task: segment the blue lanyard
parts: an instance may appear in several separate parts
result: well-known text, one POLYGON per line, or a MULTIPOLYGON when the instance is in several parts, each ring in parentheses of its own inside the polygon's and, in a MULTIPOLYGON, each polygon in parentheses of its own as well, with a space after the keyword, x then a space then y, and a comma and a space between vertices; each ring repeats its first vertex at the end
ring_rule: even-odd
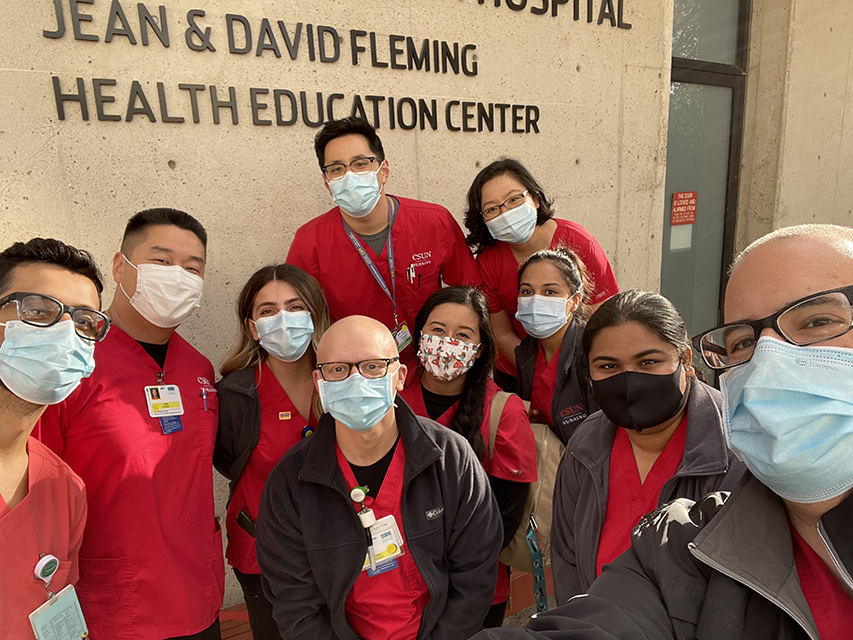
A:
POLYGON ((397 313, 396 295, 395 271, 392 238, 392 228, 395 218, 394 209, 391 203, 391 199, 386 196, 388 207, 388 215, 389 221, 387 242, 388 252, 388 258, 391 281, 391 290, 387 285, 371 257, 368 255, 357 234, 352 230, 343 217, 341 219, 346 234, 368 268, 376 281, 391 300, 393 306, 395 327, 399 325, 397 313))

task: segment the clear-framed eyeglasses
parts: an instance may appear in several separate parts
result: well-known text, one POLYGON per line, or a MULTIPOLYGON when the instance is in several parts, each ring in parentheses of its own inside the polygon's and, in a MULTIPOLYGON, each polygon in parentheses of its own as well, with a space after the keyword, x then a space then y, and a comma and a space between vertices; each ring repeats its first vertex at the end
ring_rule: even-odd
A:
POLYGON ((693 345, 702 356, 703 360, 712 370, 723 370, 746 362, 751 359, 761 332, 765 328, 771 327, 787 342, 800 346, 805 346, 826 341, 842 335, 853 329, 853 284, 845 287, 816 293, 796 301, 777 312, 760 320, 730 323, 706 331, 693 338, 693 345))
POLYGON ((356 173, 365 173, 371 171, 375 162, 377 161, 377 157, 364 157, 358 158, 347 164, 338 162, 323 166, 322 170, 328 179, 332 180, 343 177, 349 169, 356 173))
POLYGON ((524 202, 530 191, 526 190, 521 193, 510 196, 507 200, 500 204, 488 207, 481 212, 482 217, 487 221, 496 218, 505 212, 518 207, 524 202))
POLYGON ((385 377, 388 373, 390 364, 394 362, 399 361, 399 357, 384 358, 364 360, 356 363, 340 362, 328 362, 319 364, 315 367, 320 373, 321 377, 326 381, 341 381, 347 379, 355 368, 364 378, 372 379, 385 377))
POLYGON ((105 337, 111 325, 111 320, 103 313, 97 310, 86 307, 71 307, 52 297, 42 294, 26 292, 15 292, 0 299, 0 309, 11 303, 15 304, 18 319, 25 324, 41 327, 49 327, 57 324, 66 313, 71 317, 76 332, 81 338, 91 341, 100 341, 105 337))

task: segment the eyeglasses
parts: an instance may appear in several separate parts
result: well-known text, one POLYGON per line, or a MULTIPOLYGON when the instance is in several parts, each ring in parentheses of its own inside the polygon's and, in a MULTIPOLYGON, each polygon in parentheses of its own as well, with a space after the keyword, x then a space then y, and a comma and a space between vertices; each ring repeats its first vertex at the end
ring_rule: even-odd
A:
POLYGON ((399 357, 392 358, 372 359, 360 361, 356 363, 340 362, 331 362, 319 364, 315 367, 320 373, 322 378, 327 381, 341 381, 350 377, 353 368, 356 368, 361 375, 365 378, 373 379, 385 377, 388 372, 389 365, 393 362, 399 361, 399 357))
POLYGON ((829 340, 842 335, 853 329, 853 285, 811 295, 794 302, 776 313, 759 320, 726 324, 707 331, 693 338, 693 345, 702 355, 704 361, 711 369, 722 370, 750 361, 759 336, 763 328, 772 328, 789 343, 801 346, 805 346, 829 340))
POLYGON ((524 192, 512 196, 502 203, 498 205, 491 206, 481 212, 481 214, 486 221, 492 220, 502 214, 502 209, 507 211, 516 208, 522 204, 530 191, 526 190, 524 192))
POLYGON ((111 320, 102 312, 86 307, 69 307, 53 297, 36 293, 18 292, 6 296, 0 299, 0 308, 4 307, 11 302, 15 302, 18 319, 26 324, 41 327, 49 327, 57 324, 66 313, 70 315, 76 332, 81 338, 92 341, 100 341, 105 337, 111 325, 111 320))
POLYGON ((321 168, 327 178, 332 179, 343 177, 349 168, 355 173, 364 173, 369 171, 374 163, 377 159, 376 157, 365 157, 358 158, 347 164, 343 163, 332 163, 321 168))

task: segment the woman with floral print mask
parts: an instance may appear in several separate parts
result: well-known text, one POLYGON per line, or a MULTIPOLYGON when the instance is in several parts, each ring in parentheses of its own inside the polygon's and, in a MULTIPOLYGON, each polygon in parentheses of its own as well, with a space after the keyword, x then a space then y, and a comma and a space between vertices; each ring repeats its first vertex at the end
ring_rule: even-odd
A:
MULTIPOLYGON (((431 418, 466 437, 486 470, 501 511, 505 546, 512 538, 520 523, 529 483, 536 480, 536 446, 526 410, 521 400, 510 393, 499 417, 493 455, 488 452, 491 406, 499 389, 490 376, 496 360, 496 349, 486 297, 479 289, 456 286, 441 289, 428 298, 415 320, 413 337, 418 347, 419 364, 410 375, 405 389, 399 394, 417 415, 431 418)), ((504 615, 509 588, 508 567, 500 564, 493 605, 483 624, 487 627, 500 626, 504 615)))

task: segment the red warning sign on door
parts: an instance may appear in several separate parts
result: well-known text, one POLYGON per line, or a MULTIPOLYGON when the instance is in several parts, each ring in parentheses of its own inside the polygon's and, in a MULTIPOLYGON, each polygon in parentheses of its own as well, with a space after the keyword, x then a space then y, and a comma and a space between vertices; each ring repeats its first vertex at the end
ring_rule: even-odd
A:
POLYGON ((677 192, 673 194, 671 217, 671 226, 694 224, 696 221, 697 199, 697 192, 677 192))

